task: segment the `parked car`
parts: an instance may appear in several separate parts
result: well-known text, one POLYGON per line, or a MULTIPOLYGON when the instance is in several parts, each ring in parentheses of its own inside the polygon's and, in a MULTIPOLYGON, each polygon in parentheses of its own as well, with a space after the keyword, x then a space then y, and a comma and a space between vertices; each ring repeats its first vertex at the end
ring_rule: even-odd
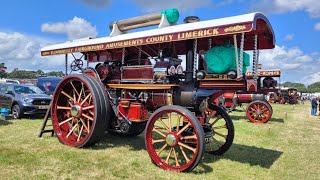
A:
POLYGON ((53 95, 54 92, 56 87, 62 79, 61 77, 40 77, 36 80, 35 85, 38 87, 47 94, 49 95, 53 95))
POLYGON ((51 97, 43 92, 42 90, 37 87, 32 85, 12 84, 0 84, 0 108, 10 109, 14 119, 18 119, 20 118, 25 114, 45 114, 47 109, 49 108, 50 100, 51 102, 51 97))

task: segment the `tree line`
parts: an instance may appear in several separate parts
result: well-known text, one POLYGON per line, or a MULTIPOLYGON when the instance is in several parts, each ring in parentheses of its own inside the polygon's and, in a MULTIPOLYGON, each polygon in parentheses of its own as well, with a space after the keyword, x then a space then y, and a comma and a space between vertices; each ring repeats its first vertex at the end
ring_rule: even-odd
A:
MULTIPOLYGON (((61 71, 54 71, 48 72, 46 73, 41 70, 34 71, 20 70, 17 68, 16 68, 11 72, 9 73, 5 71, 6 69, 5 65, 4 63, 0 63, 0 78, 4 78, 21 79, 34 79, 41 76, 52 76, 63 77, 64 75, 65 74, 61 71)), ((306 86, 302 83, 287 82, 279 84, 282 87, 290 87, 298 89, 299 92, 306 93, 311 93, 320 92, 320 82, 317 82, 312 84, 308 86, 306 86)))
POLYGON ((0 78, 20 79, 36 79, 37 77, 46 76, 52 76, 63 77, 64 75, 65 74, 61 71, 54 71, 48 72, 46 73, 41 70, 34 71, 20 70, 17 68, 10 72, 6 72, 6 68, 4 63, 0 63, 0 78))
POLYGON ((306 93, 311 93, 320 92, 320 81, 309 85, 310 86, 306 86, 302 83, 287 82, 283 83, 280 84, 280 87, 289 87, 296 88, 299 92, 306 93))

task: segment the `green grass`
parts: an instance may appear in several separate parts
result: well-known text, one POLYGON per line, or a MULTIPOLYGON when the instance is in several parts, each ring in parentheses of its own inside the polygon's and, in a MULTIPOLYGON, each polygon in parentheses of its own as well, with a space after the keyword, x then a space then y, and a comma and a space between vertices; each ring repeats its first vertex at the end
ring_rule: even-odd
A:
POLYGON ((72 148, 61 144, 55 137, 45 134, 43 138, 37 138, 42 120, 34 120, 0 121, 0 179, 86 179, 90 178, 99 179, 213 179, 318 179, 320 175, 320 117, 310 117, 310 104, 293 106, 273 104, 274 113, 273 118, 266 124, 255 124, 248 122, 241 107, 235 112, 231 113, 235 127, 235 140, 230 150, 222 156, 212 156, 206 153, 201 164, 190 173, 179 173, 164 171, 154 165, 151 161, 144 145, 144 134, 134 138, 124 138, 111 136, 106 134, 100 143, 90 148, 84 149, 72 148))

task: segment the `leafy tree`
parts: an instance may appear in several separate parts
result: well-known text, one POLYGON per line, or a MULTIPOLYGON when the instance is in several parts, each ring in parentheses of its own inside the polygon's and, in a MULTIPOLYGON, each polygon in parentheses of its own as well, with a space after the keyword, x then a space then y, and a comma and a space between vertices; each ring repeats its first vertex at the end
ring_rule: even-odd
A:
POLYGON ((306 86, 302 83, 287 82, 283 83, 280 85, 284 87, 289 87, 296 88, 298 91, 303 93, 308 92, 308 90, 306 86))
POLYGON ((45 74, 42 70, 38 70, 36 71, 38 78, 40 76, 44 76, 45 74))
POLYGON ((44 75, 49 76, 53 76, 60 77, 64 77, 65 74, 61 71, 52 71, 47 73, 44 75))
POLYGON ((314 83, 308 86, 308 88, 309 92, 313 93, 318 92, 320 92, 320 82, 315 82, 317 83, 314 83))

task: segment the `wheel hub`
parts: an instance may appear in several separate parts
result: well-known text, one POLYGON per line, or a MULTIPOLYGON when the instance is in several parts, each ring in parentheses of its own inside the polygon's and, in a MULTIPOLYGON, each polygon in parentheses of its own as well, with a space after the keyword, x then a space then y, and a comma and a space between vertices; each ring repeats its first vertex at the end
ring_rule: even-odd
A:
POLYGON ((170 135, 167 135, 166 139, 166 143, 170 146, 174 146, 176 144, 177 140, 176 136, 172 134, 168 134, 170 135))
POLYGON ((81 114, 81 107, 79 105, 75 105, 71 107, 71 115, 74 117, 79 117, 81 114))
POLYGON ((256 114, 259 115, 261 114, 261 111, 259 110, 257 110, 256 114))

